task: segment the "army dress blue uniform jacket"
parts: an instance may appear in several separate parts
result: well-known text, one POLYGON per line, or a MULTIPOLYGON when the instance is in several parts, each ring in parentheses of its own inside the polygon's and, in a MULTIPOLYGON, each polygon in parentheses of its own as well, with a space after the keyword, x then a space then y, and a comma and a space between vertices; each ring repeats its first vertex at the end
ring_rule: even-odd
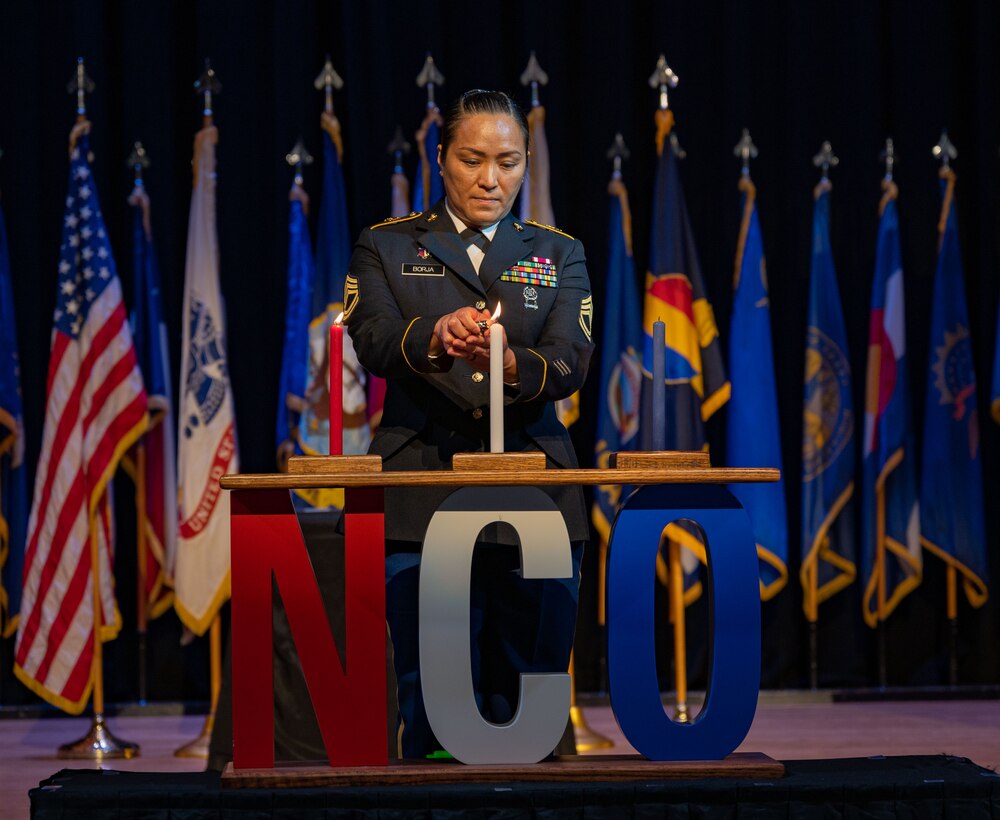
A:
MULTIPOLYGON (((591 339, 592 299, 582 243, 559 231, 506 216, 498 225, 478 274, 442 200, 430 211, 387 221, 362 231, 354 250, 345 287, 345 319, 361 365, 387 381, 383 415, 369 452, 382 456, 384 470, 429 470, 449 468, 453 453, 489 450, 489 375, 447 355, 429 359, 428 346, 438 318, 468 305, 493 312, 500 302, 502 323, 518 363, 519 385, 505 388, 505 451, 543 451, 549 468, 578 467, 570 437, 556 416, 553 401, 572 395, 584 382, 593 348, 591 339)), ((453 488, 405 488, 386 492, 386 538, 421 543, 432 514, 453 488)), ((543 487, 564 513, 571 541, 586 541, 590 530, 580 487, 543 487)), ((496 543, 517 543, 499 532, 496 543)))

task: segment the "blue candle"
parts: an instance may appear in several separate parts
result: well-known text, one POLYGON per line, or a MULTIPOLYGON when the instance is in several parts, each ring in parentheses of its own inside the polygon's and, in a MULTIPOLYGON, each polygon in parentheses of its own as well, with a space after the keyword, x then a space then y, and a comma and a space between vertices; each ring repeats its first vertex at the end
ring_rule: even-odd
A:
POLYGON ((652 394, 652 436, 651 443, 653 451, 661 451, 665 449, 665 327, 664 322, 657 320, 653 326, 652 394))

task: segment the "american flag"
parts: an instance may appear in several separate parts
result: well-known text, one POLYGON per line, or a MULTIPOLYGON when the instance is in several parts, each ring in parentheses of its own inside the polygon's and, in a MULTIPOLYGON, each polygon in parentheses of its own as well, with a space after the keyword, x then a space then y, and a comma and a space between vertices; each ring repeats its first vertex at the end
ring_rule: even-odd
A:
POLYGON ((102 602, 100 640, 114 638, 120 624, 112 583, 113 533, 107 488, 124 451, 143 433, 147 423, 147 399, 129 328, 119 280, 103 222, 89 161, 89 141, 85 131, 72 149, 47 381, 47 397, 43 436, 28 527, 21 615, 15 646, 15 673, 27 687, 66 712, 78 715, 88 702, 93 682, 92 662, 94 649, 93 555, 96 551, 102 602))

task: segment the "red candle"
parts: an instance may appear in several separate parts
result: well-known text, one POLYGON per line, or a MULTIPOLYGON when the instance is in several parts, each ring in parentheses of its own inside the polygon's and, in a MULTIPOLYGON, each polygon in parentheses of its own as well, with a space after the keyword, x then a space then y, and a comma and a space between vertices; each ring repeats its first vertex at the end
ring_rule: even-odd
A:
POLYGON ((329 435, 329 454, 341 456, 343 449, 343 313, 342 311, 331 324, 330 329, 329 361, 330 365, 329 381, 330 389, 329 435))

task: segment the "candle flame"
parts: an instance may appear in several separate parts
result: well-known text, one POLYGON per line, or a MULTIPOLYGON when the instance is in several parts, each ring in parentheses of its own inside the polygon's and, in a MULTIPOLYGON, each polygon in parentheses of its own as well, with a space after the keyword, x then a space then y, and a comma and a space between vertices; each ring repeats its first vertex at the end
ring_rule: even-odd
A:
POLYGON ((499 317, 501 313, 501 304, 498 302, 496 309, 491 317, 490 322, 496 322, 499 317))
POLYGON ((334 319, 333 324, 337 325, 341 325, 343 321, 344 313, 342 310, 339 315, 334 319))

